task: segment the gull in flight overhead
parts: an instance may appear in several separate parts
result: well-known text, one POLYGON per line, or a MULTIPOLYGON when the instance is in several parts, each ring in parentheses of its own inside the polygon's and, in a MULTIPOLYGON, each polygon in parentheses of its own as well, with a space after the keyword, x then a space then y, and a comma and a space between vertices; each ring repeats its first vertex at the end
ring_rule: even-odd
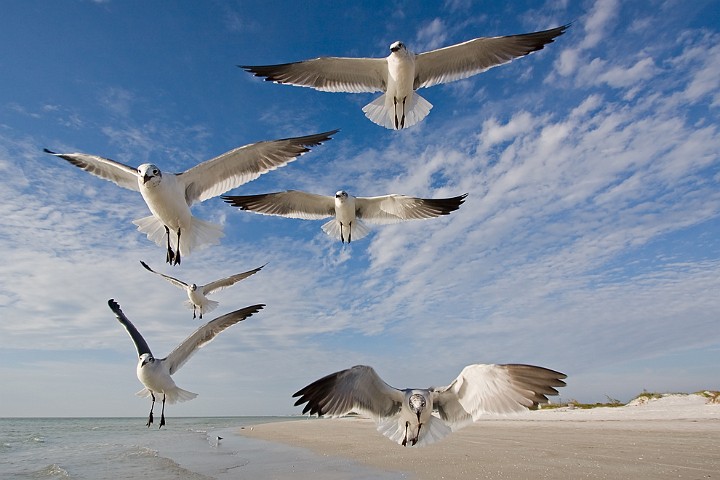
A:
POLYGON ((213 300, 209 300, 206 296, 215 291, 232 285, 260 271, 265 265, 251 270, 214 281, 205 285, 189 284, 171 276, 152 270, 145 262, 141 261, 140 262, 144 268, 153 273, 160 276, 172 284, 186 292, 188 299, 185 303, 187 307, 193 309, 193 319, 197 318, 198 314, 201 320, 204 313, 207 313, 215 309, 219 303, 213 300))
POLYGON ((241 209, 263 214, 303 219, 318 219, 335 217, 322 226, 323 231, 332 237, 340 239, 343 243, 361 239, 370 232, 362 220, 372 223, 381 224, 395 223, 408 220, 431 218, 446 215, 458 209, 463 202, 467 194, 450 198, 434 199, 426 199, 395 194, 373 197, 354 197, 343 191, 337 191, 334 197, 292 190, 282 192, 243 196, 221 196, 226 202, 241 209))
POLYGON ((360 365, 328 375, 299 390, 292 397, 301 397, 296 401, 295 406, 305 403, 303 414, 308 413, 335 417, 354 412, 369 415, 375 422, 378 431, 394 442, 404 446, 428 445, 477 420, 484 414, 505 414, 524 411, 539 404, 548 402, 546 395, 558 395, 556 388, 565 386, 566 375, 543 367, 517 364, 475 364, 465 367, 457 378, 447 387, 420 389, 397 389, 388 385, 377 374, 372 367, 360 365))
POLYGON ((414 91, 419 89, 466 78, 539 50, 566 31, 570 24, 543 31, 516 35, 478 38, 454 45, 418 54, 408 51, 404 43, 397 41, 390 45, 390 55, 384 58, 357 58, 323 57, 292 63, 261 66, 239 66, 249 72, 272 82, 313 88, 321 91, 359 93, 383 91, 382 95, 363 108, 366 116, 375 123, 390 129, 400 129, 414 125, 426 116, 433 106, 414 91))
POLYGON ((177 387, 171 376, 200 348, 211 341, 218 334, 229 327, 247 318, 264 308, 264 304, 253 305, 224 315, 209 322, 199 328, 172 351, 167 357, 159 359, 154 357, 145 340, 139 332, 122 311, 118 303, 111 299, 108 304, 120 323, 124 326, 134 343, 139 357, 137 368, 137 377, 145 387, 135 395, 142 397, 152 397, 152 402, 147 424, 148 428, 153 422, 153 410, 157 395, 162 394, 162 406, 160 428, 165 425, 164 409, 166 403, 172 404, 193 399, 198 395, 177 387))
POLYGON ((232 150, 178 174, 163 172, 155 165, 146 163, 134 168, 103 157, 81 153, 59 154, 45 148, 45 152, 59 157, 92 174, 113 182, 122 187, 140 192, 152 214, 132 222, 152 241, 161 246, 166 241, 167 251, 166 262, 176 265, 181 262, 181 256, 189 254, 193 248, 201 245, 218 243, 223 234, 222 226, 201 220, 192 215, 190 208, 194 203, 212 198, 257 178, 262 174, 287 164, 310 149, 330 139, 338 130, 313 135, 254 143, 232 150))

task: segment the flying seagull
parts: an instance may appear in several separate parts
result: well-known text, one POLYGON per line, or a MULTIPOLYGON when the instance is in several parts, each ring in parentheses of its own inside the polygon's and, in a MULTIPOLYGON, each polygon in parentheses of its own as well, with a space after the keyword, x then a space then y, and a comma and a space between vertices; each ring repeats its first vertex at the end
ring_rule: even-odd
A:
POLYGON ((404 43, 397 41, 390 45, 390 55, 384 58, 357 58, 323 57, 298 62, 263 66, 239 66, 248 72, 272 82, 314 88, 321 91, 358 93, 383 91, 382 95, 363 108, 366 116, 375 123, 390 129, 400 129, 414 125, 425 117, 433 106, 414 91, 419 89, 466 78, 539 50, 565 32, 569 24, 555 28, 538 32, 516 35, 478 38, 454 45, 418 54, 408 51, 404 43))
POLYGON ((430 444, 475 421, 485 414, 504 414, 522 411, 549 401, 546 396, 559 394, 555 388, 565 386, 564 374, 541 367, 517 364, 475 364, 465 367, 457 378, 447 387, 420 389, 397 389, 390 386, 381 379, 372 367, 360 365, 331 374, 316 381, 296 392, 292 397, 301 397, 296 401, 295 406, 305 403, 303 414, 308 413, 336 417, 352 412, 361 413, 371 416, 374 420, 378 431, 394 442, 406 446, 420 446, 430 444))
POLYGON ((162 406, 160 428, 165 424, 164 410, 166 402, 172 404, 193 399, 197 394, 178 388, 171 376, 200 348, 211 341, 218 334, 229 327, 247 318, 264 308, 264 304, 253 305, 224 315, 209 322, 199 328, 172 351, 167 357, 160 359, 155 358, 145 340, 135 327, 122 311, 118 303, 111 299, 108 304, 120 323, 124 326, 134 343, 139 357, 137 368, 137 377, 145 387, 135 395, 142 397, 152 397, 152 402, 147 424, 148 428, 153 422, 153 410, 157 395, 162 394, 162 406))
POLYGON ((257 178, 262 174, 287 164, 310 149, 330 139, 338 130, 308 136, 260 142, 237 148, 189 169, 179 174, 163 173, 156 165, 147 163, 135 168, 98 156, 81 153, 60 154, 47 149, 43 151, 64 159, 70 163, 94 175, 109 180, 122 187, 140 192, 152 214, 132 222, 152 241, 161 246, 166 239, 167 252, 166 261, 177 266, 181 261, 181 256, 189 254, 193 248, 201 245, 218 243, 223 234, 221 226, 193 217, 190 208, 193 204, 212 198, 257 178))
POLYGON ((343 243, 361 239, 370 232, 362 220, 372 223, 381 224, 395 223, 408 220, 432 218, 448 214, 458 209, 463 202, 467 194, 450 198, 434 199, 426 199, 395 194, 373 197, 354 197, 343 191, 338 191, 333 197, 293 190, 282 192, 243 196, 221 196, 226 202, 243 210, 249 210, 257 213, 303 219, 318 219, 335 217, 322 226, 323 231, 332 237, 340 239, 343 243))
POLYGON ((171 276, 152 270, 144 261, 139 261, 145 269, 155 274, 160 276, 172 284, 186 292, 188 299, 184 304, 193 310, 193 319, 197 318, 199 311, 199 318, 202 319, 204 313, 207 313, 215 309, 219 303, 213 300, 209 300, 206 296, 215 291, 232 285, 260 271, 266 265, 248 271, 217 280, 205 285, 189 284, 171 276))

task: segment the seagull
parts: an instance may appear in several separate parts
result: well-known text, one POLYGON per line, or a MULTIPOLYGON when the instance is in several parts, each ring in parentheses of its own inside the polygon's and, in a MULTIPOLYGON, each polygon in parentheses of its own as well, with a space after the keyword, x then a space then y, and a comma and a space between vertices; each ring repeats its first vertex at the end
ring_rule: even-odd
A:
POLYGON ((334 417, 346 415, 351 412, 367 414, 374 419, 378 431, 394 442, 404 446, 420 446, 430 444, 475 421, 485 414, 505 414, 523 411, 548 401, 546 395, 558 395, 556 388, 565 386, 566 375, 543 367, 518 364, 474 364, 465 367, 457 378, 447 387, 420 389, 397 389, 384 382, 371 366, 360 365, 325 376, 296 392, 292 397, 301 397, 295 402, 296 406, 306 403, 302 412, 334 417))
POLYGON ((45 152, 59 157, 92 174, 113 182, 122 187, 140 192, 152 214, 132 222, 152 241, 162 247, 166 238, 167 253, 166 262, 175 265, 180 264, 182 255, 188 255, 196 246, 218 243, 223 234, 221 226, 193 217, 190 208, 192 204, 212 198, 257 178, 262 174, 283 166, 310 150, 310 146, 316 146, 330 139, 338 130, 308 136, 260 142, 237 148, 189 169, 179 174, 163 173, 157 165, 146 163, 134 168, 99 156, 80 153, 57 153, 45 148, 45 152))
POLYGON ((432 218, 448 214, 458 209, 463 202, 467 194, 450 198, 434 199, 426 199, 395 194, 373 197, 354 197, 345 191, 337 191, 334 197, 293 190, 282 192, 243 196, 221 196, 224 201, 243 210, 249 210, 257 213, 303 219, 318 219, 335 217, 322 226, 323 231, 332 237, 339 239, 344 243, 363 238, 369 233, 369 229, 362 221, 379 224, 395 223, 408 220, 432 218))
POLYGON ((234 284, 260 271, 265 265, 251 270, 214 281, 206 285, 189 284, 171 276, 157 272, 152 269, 144 262, 140 261, 144 268, 153 273, 160 276, 172 284, 187 292, 188 300, 184 303, 193 310, 193 319, 198 318, 196 312, 199 312, 199 318, 202 319, 204 313, 207 313, 215 309, 220 304, 216 301, 207 299, 206 295, 234 284))
POLYGON ((272 82, 312 88, 322 91, 356 93, 381 91, 382 95, 363 108, 365 115, 373 122, 384 127, 397 130, 412 126, 428 115, 432 105, 414 91, 419 89, 466 78, 542 49, 569 28, 568 24, 548 30, 517 35, 478 38, 454 45, 418 54, 410 52, 403 42, 397 41, 390 45, 390 55, 384 58, 357 58, 323 57, 293 63, 259 66, 238 65, 248 72, 272 82))
POLYGON ((218 334, 227 328, 249 317, 264 308, 264 304, 253 305, 224 315, 209 322, 199 328, 172 351, 167 357, 160 359, 155 358, 145 340, 135 327, 122 311, 119 304, 113 299, 109 299, 108 305, 115 314, 119 322, 124 326, 134 343, 139 357, 137 368, 137 377, 145 387, 135 395, 142 397, 152 397, 151 408, 146 426, 149 427, 153 422, 153 410, 157 395, 162 394, 162 406, 160 428, 165 425, 164 409, 166 402, 172 404, 193 399, 198 395, 177 387, 171 376, 200 348, 211 341, 218 334))

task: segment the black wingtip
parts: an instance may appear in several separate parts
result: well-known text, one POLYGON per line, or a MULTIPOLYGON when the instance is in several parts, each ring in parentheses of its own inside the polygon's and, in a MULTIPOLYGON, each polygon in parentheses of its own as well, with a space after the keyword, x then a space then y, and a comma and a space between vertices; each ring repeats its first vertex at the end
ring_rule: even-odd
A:
POLYGON ((146 269, 149 271, 154 273, 154 272, 144 261, 140 260, 141 265, 146 269))
POLYGON ((55 155, 57 155, 57 153, 46 148, 45 149, 44 147, 43 152, 55 155))
POLYGON ((121 311, 120 306, 114 299, 110 299, 109 301, 108 299, 108 305, 109 307, 112 311, 117 313, 117 312, 121 311))

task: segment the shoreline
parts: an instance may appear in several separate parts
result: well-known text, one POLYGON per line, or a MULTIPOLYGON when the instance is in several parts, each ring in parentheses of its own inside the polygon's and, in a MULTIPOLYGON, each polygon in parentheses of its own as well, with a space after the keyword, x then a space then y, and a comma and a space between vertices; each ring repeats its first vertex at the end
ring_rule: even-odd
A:
POLYGON ((720 469, 720 405, 710 405, 699 399, 688 396, 679 398, 671 397, 641 405, 583 410, 575 409, 548 409, 504 417, 489 417, 454 433, 435 444, 419 448, 407 448, 393 443, 376 431, 374 421, 360 417, 347 417, 336 419, 305 418, 270 424, 263 424, 234 432, 241 436, 306 449, 324 457, 341 458, 390 473, 404 474, 408 478, 427 479, 450 478, 632 478, 636 479, 689 478, 716 478, 720 469))

